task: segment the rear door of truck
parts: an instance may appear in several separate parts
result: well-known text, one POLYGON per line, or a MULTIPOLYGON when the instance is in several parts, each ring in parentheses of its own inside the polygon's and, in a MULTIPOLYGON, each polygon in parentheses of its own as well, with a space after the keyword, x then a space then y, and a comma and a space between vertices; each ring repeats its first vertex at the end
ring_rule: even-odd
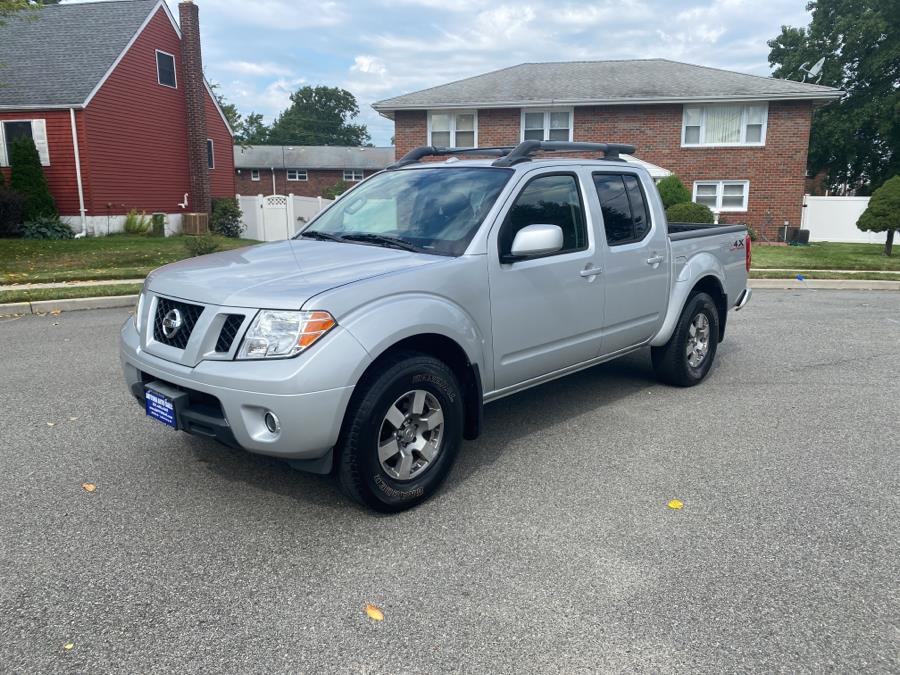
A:
POLYGON ((605 291, 603 337, 603 353, 610 354, 646 342, 659 330, 667 311, 670 277, 670 266, 665 218, 655 201, 655 187, 647 174, 624 165, 620 167, 591 168, 592 181, 602 217, 601 231, 606 241, 602 277, 605 291))

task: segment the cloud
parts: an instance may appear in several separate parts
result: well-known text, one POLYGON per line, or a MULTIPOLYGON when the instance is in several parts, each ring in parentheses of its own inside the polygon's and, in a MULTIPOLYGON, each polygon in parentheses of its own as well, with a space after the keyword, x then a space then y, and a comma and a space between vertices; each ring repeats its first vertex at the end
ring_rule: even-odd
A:
POLYGON ((221 64, 221 68, 227 71, 241 75, 264 77, 279 76, 286 76, 291 75, 291 71, 284 66, 275 63, 267 62, 230 61, 221 64))

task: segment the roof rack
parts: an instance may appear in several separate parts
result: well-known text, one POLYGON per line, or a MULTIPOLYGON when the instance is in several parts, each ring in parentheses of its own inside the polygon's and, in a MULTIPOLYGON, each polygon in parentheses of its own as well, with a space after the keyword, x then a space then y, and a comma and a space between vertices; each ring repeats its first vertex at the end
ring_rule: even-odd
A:
POLYGON ((635 152, 634 146, 626 144, 550 141, 527 140, 522 142, 510 152, 493 162, 493 166, 502 167, 509 167, 522 162, 530 161, 532 155, 539 151, 588 152, 602 152, 604 159, 624 161, 619 157, 620 153, 631 154, 635 152))
POLYGON ((387 167, 388 170, 396 169, 417 162, 425 157, 432 156, 477 155, 481 155, 497 157, 504 157, 516 149, 511 146, 478 148, 455 148, 431 146, 422 146, 413 149, 407 153, 399 160, 387 167))

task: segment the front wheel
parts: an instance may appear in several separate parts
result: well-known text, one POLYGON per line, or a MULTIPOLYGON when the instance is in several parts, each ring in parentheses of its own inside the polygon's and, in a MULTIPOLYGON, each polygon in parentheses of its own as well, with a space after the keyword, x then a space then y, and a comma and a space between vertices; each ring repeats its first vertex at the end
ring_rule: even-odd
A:
POLYGON ((405 352, 394 356, 385 361, 374 375, 361 382, 348 411, 339 445, 338 477, 343 491, 353 499, 377 511, 394 512, 405 510, 429 498, 445 479, 454 461, 461 443, 464 411, 460 386, 452 370, 441 361, 423 354, 405 352))
POLYGON ((652 348, 651 353, 653 365, 658 378, 663 382, 672 385, 686 387, 698 384, 705 378, 713 364, 717 349, 719 333, 719 317, 717 308, 712 298, 707 293, 698 293, 688 299, 674 332, 665 346, 652 348))

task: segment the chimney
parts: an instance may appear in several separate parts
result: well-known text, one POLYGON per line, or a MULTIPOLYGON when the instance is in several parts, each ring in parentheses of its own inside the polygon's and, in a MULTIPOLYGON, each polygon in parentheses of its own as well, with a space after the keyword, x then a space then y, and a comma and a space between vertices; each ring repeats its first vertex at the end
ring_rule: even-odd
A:
POLYGON ((182 36, 181 44, 182 70, 180 82, 185 91, 188 152, 190 179, 189 209, 193 212, 209 213, 211 208, 207 148, 207 130, 205 108, 205 88, 202 61, 199 27, 199 8, 190 0, 181 0, 179 4, 179 17, 182 36))

